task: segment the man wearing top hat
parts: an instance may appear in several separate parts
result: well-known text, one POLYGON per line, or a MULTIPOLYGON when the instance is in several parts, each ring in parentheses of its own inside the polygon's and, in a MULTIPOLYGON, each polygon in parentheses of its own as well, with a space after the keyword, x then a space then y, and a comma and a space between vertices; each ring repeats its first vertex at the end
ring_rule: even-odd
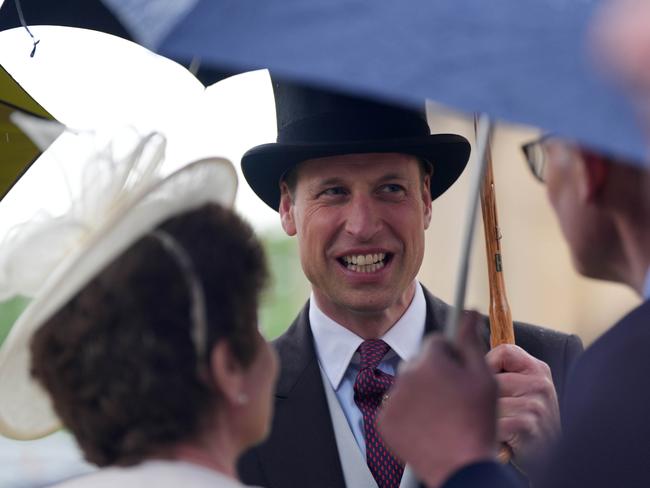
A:
MULTIPOLYGON (((386 397, 399 363, 416 355, 425 333, 442 329, 449 306, 429 293, 416 279, 424 254, 424 233, 430 222, 432 201, 452 185, 467 164, 470 148, 466 138, 451 134, 431 134, 424 114, 362 99, 338 95, 291 84, 274 82, 278 131, 277 143, 254 147, 242 157, 242 170, 249 184, 262 200, 279 212, 283 228, 289 236, 297 236, 302 268, 312 287, 310 299, 286 333, 275 342, 282 363, 276 394, 275 416, 269 440, 243 457, 239 471, 244 482, 270 488, 299 487, 396 487, 419 486, 411 472, 386 450, 373 422, 378 408, 386 397)), ((582 349, 579 338, 533 326, 515 323, 516 346, 499 346, 487 355, 501 385, 500 440, 508 445, 520 466, 537 443, 545 442, 559 431, 558 397, 562 394, 566 372, 582 349)), ((486 319, 484 331, 485 350, 489 349, 489 331, 486 319)))

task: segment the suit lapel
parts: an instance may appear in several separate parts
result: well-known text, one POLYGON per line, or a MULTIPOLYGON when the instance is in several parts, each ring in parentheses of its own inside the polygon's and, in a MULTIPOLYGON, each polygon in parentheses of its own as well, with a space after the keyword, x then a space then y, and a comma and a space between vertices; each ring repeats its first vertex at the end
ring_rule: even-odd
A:
POLYGON ((259 457, 263 471, 270 487, 282 487, 295 486, 295 480, 301 480, 301 485, 317 488, 322 487, 345 487, 328 406, 313 343, 313 339, 308 317, 309 302, 284 336, 275 343, 280 357, 281 373, 276 391, 275 412, 271 437, 259 450, 259 457))
MULTIPOLYGON (((297 479, 300 484, 312 488, 325 488, 344 487, 345 484, 328 404, 316 355, 308 315, 309 301, 284 335, 274 343, 280 356, 281 372, 276 391, 275 411, 270 438, 256 450, 262 473, 268 488, 278 488, 294 486, 297 479)), ((438 332, 443 330, 449 306, 424 289, 426 304, 425 333, 438 332)), ((489 345, 489 328, 482 328, 486 345, 489 345)))

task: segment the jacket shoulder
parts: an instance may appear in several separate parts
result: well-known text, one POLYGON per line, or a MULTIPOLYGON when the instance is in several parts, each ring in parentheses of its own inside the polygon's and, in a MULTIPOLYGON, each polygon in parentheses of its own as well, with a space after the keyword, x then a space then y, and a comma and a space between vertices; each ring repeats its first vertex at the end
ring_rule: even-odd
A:
POLYGON ((581 339, 576 334, 569 334, 539 326, 515 321, 514 326, 515 340, 518 345, 526 350, 532 355, 541 359, 545 357, 558 355, 567 360, 577 356, 582 352, 583 348, 581 339))

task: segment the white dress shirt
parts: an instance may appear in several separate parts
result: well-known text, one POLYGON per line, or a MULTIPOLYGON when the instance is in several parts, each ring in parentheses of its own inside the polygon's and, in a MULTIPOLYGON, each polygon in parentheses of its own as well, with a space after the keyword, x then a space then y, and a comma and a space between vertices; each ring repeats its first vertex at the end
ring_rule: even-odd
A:
MULTIPOLYGON (((312 292, 310 300, 309 316, 310 324, 314 339, 317 356, 321 367, 327 376, 344 412, 351 429, 364 458, 366 455, 362 414, 354 401, 354 385, 359 369, 360 358, 357 350, 364 340, 327 316, 321 311, 312 292)), ((426 303, 421 285, 416 282, 415 293, 410 305, 402 316, 381 339, 392 348, 379 365, 379 369, 394 376, 399 362, 410 359, 419 351, 424 333, 426 313, 426 303)))

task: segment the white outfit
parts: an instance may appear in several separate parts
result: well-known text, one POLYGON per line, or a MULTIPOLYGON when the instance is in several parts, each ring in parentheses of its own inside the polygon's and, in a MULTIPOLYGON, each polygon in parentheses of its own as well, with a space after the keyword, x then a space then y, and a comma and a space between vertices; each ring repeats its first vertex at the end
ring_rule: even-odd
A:
POLYGON ((241 488, 245 486, 238 481, 214 470, 192 463, 181 461, 150 460, 131 467, 115 467, 105 468, 91 474, 71 479, 51 488, 180 488, 184 487, 191 488, 241 488))

